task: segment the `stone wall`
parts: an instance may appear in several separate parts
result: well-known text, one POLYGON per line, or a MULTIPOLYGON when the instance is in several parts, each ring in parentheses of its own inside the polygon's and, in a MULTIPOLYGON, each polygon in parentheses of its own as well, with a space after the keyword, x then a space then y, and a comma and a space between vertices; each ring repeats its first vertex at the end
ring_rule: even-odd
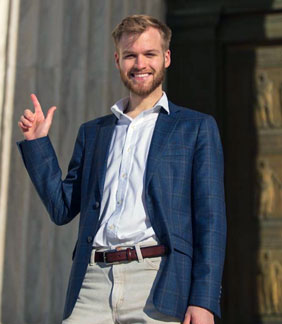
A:
POLYGON ((113 46, 110 34, 114 26, 125 16, 134 13, 147 13, 164 19, 165 11, 165 0, 7 0, 0 2, 1 17, 0 28, 0 144, 1 149, 0 162, 1 199, 0 234, 0 283, 1 295, 0 323, 5 324, 60 323, 71 264, 71 254, 77 234, 77 221, 59 228, 52 224, 27 175, 16 147, 16 142, 22 138, 17 126, 17 121, 25 108, 31 107, 29 94, 33 92, 37 94, 45 111, 52 105, 57 105, 50 136, 56 150, 64 175, 71 155, 78 128, 82 122, 108 113, 111 105, 119 98, 127 94, 121 83, 113 59, 113 46))

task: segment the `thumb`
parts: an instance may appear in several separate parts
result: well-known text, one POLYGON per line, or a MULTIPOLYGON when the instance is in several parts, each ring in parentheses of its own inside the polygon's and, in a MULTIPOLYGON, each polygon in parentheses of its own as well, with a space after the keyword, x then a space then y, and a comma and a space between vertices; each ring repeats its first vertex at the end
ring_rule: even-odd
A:
POLYGON ((56 106, 52 106, 48 111, 45 119, 48 124, 51 125, 52 123, 53 118, 55 110, 57 109, 56 106))

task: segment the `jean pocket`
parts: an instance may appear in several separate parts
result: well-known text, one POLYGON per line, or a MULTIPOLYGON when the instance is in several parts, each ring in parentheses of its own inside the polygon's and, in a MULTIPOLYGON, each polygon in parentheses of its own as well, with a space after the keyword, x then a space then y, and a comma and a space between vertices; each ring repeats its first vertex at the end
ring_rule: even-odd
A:
POLYGON ((153 258, 144 258, 144 263, 150 267, 152 269, 157 271, 159 270, 162 259, 162 257, 155 257, 153 258))

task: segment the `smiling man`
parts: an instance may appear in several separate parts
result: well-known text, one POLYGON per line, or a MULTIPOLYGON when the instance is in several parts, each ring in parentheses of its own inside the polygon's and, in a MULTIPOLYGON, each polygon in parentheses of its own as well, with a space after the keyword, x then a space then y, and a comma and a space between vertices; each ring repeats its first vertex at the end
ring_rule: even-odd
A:
POLYGON ((133 34, 123 33, 119 30, 115 30, 113 34, 116 40, 116 50, 115 57, 117 66, 120 72, 121 78, 124 83, 131 93, 140 98, 147 96, 156 92, 160 95, 162 89, 161 85, 163 81, 165 73, 165 69, 170 65, 170 52, 160 33, 156 28, 148 27, 143 33, 139 34, 131 33, 133 34))
POLYGON ((170 29, 155 18, 143 15, 136 15, 125 18, 112 32, 116 47, 115 61, 123 82, 129 90, 129 97, 122 99, 112 106, 112 114, 83 124, 80 128, 66 179, 62 181, 60 168, 48 134, 56 107, 51 107, 45 117, 35 95, 31 95, 35 111, 25 110, 19 124, 25 139, 19 146, 25 165, 35 186, 53 221, 58 225, 67 224, 80 212, 79 234, 73 255, 73 263, 64 312, 64 324, 159 323, 214 324, 214 314, 220 316, 220 292, 225 250, 226 228, 223 180, 223 160, 221 144, 216 123, 212 117, 189 109, 177 106, 168 100, 162 86, 166 68, 170 65, 170 29))

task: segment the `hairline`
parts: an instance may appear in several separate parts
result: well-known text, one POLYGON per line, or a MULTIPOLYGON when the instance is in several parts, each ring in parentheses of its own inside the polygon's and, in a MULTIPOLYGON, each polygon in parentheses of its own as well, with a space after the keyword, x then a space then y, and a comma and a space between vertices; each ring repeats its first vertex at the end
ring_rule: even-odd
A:
POLYGON ((119 45, 121 40, 124 35, 135 35, 137 40, 138 36, 139 37, 150 28, 152 28, 158 31, 160 35, 161 39, 161 47, 164 53, 165 52, 168 50, 169 50, 169 46, 166 46, 166 42, 164 38, 164 34, 162 30, 156 26, 147 26, 143 31, 137 32, 124 31, 121 35, 119 39, 118 40, 114 39, 115 47, 115 48, 118 53, 119 49, 119 45))

